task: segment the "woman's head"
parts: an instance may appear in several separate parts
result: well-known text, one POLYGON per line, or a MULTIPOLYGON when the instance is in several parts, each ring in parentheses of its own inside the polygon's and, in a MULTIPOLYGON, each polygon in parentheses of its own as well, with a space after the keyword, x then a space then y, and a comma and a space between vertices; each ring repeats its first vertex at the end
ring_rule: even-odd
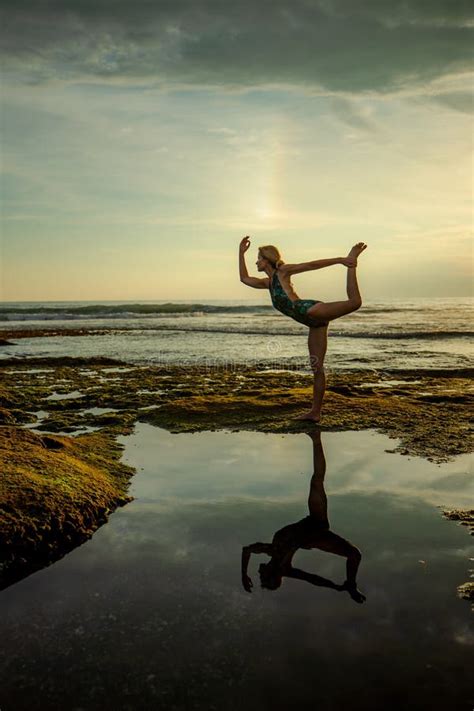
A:
POLYGON ((278 248, 272 245, 260 246, 258 252, 258 258, 256 264, 259 271, 265 271, 265 266, 269 265, 273 268, 277 268, 284 263, 279 252, 278 248))
POLYGON ((279 566, 277 566, 270 561, 269 563, 262 563, 259 567, 259 572, 261 587, 271 590, 276 590, 281 586, 282 580, 282 575, 279 566))

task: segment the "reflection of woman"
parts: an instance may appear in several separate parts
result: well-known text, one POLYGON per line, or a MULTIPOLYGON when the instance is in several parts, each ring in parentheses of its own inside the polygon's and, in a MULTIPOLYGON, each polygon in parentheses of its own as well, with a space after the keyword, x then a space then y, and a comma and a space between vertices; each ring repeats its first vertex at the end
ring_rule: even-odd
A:
POLYGON ((325 389, 325 379, 324 362, 327 346, 328 322, 358 310, 362 303, 356 276, 357 258, 368 246, 361 242, 354 245, 347 256, 294 264, 284 263, 277 248, 271 244, 259 248, 256 265, 259 272, 265 272, 267 276, 263 278, 249 277, 244 256, 250 246, 250 237, 244 237, 241 241, 239 249, 239 270, 241 282, 252 288, 269 289, 273 305, 276 309, 309 328, 308 343, 310 362, 314 377, 313 390, 313 403, 311 409, 297 418, 319 422, 325 389), (342 264, 348 268, 346 285, 347 299, 334 302, 325 302, 309 299, 299 299, 291 282, 291 276, 303 272, 321 269, 336 264, 342 264))
POLYGON ((347 540, 329 530, 329 524, 327 516, 327 500, 324 488, 324 480, 326 464, 319 430, 308 434, 313 439, 314 473, 311 480, 308 503, 309 515, 300 521, 286 526, 275 533, 271 543, 256 543, 242 548, 242 583, 245 590, 250 593, 253 584, 247 573, 251 553, 263 553, 270 556, 270 562, 259 565, 259 573, 262 587, 272 590, 279 588, 283 577, 300 579, 318 586, 328 587, 340 591, 346 590, 355 602, 362 603, 367 598, 357 589, 356 576, 361 558, 361 552, 347 540), (346 558, 346 580, 341 586, 322 577, 293 567, 292 559, 299 548, 308 549, 316 548, 346 558))

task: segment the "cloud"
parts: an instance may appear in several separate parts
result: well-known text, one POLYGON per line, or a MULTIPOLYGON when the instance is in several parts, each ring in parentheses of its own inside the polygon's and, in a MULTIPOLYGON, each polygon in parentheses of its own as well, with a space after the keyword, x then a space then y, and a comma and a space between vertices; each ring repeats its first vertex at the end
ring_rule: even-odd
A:
POLYGON ((274 84, 296 85, 336 92, 388 92, 421 85, 450 73, 466 71, 470 65, 472 41, 472 16, 469 3, 462 0, 385 0, 277 0, 242 0, 238 3, 208 0, 114 0, 42 0, 2 0, 3 37, 1 45, 4 71, 14 79, 37 83, 54 80, 149 81, 161 86, 192 85, 234 88, 274 84))
POLYGON ((454 91, 452 92, 446 92, 433 97, 433 101, 456 111, 469 114, 472 114, 474 100, 473 97, 472 92, 462 91, 454 91))
POLYGON ((378 131, 376 124, 370 118, 369 112, 365 108, 365 112, 359 108, 352 102, 345 98, 335 96, 330 99, 331 108, 334 113, 342 122, 359 131, 374 133, 378 131))

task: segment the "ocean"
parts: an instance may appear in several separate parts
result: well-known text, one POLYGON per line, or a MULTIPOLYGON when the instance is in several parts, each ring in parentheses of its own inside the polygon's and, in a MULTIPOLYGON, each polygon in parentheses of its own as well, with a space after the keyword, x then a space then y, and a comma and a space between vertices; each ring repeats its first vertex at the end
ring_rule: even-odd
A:
MULTIPOLYGON (((0 358, 51 357, 77 356, 84 357, 112 357, 134 364, 215 365, 223 366, 259 364, 267 368, 304 369, 308 367, 307 328, 275 311, 271 305, 240 300, 197 303, 189 301, 123 301, 3 302, 0 306, 0 328, 14 342, 14 331, 53 329, 55 335, 19 338, 14 346, 0 346, 0 358), (87 335, 60 335, 66 330, 86 331, 87 335)), ((390 299, 365 302, 361 310, 330 323, 326 367, 333 371, 359 369, 382 371, 425 369, 459 371, 472 367, 472 298, 434 298, 390 299)))

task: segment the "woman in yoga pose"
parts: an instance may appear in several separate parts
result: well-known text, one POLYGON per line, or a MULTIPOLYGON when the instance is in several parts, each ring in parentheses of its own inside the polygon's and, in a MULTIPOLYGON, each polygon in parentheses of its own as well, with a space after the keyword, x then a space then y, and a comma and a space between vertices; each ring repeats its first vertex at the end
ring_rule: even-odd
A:
POLYGON ((317 586, 327 587, 337 591, 346 591, 355 602, 362 603, 367 599, 358 589, 356 579, 361 559, 361 551, 346 539, 331 531, 328 519, 327 499, 324 487, 324 480, 326 469, 326 463, 319 430, 314 430, 309 434, 313 443, 313 454, 314 472, 311 480, 308 501, 309 515, 297 522, 288 525, 276 532, 271 543, 259 542, 243 547, 241 561, 241 573, 242 585, 247 592, 251 592, 253 584, 248 574, 248 565, 252 554, 265 554, 270 557, 270 561, 259 565, 259 574, 262 588, 277 590, 281 585, 283 577, 298 579, 317 586), (346 579, 344 583, 338 584, 321 576, 293 567, 292 561, 295 554, 300 549, 317 549, 346 558, 346 579))
POLYGON ((264 278, 249 277, 244 256, 250 246, 250 239, 247 235, 241 241, 239 251, 239 269, 241 282, 251 287, 269 289, 274 307, 284 314, 309 327, 308 345, 311 367, 314 375, 312 408, 296 419, 319 421, 326 383, 324 367, 324 361, 327 345, 327 331, 329 322, 359 309, 362 303, 356 276, 357 258, 368 246, 362 242, 355 244, 346 257, 318 260, 296 264, 285 264, 277 248, 272 245, 263 246, 259 248, 256 265, 259 272, 265 272, 268 276, 264 278), (291 276, 302 272, 320 269, 336 264, 341 264, 347 267, 347 301, 325 302, 308 299, 299 299, 291 283, 291 276))

